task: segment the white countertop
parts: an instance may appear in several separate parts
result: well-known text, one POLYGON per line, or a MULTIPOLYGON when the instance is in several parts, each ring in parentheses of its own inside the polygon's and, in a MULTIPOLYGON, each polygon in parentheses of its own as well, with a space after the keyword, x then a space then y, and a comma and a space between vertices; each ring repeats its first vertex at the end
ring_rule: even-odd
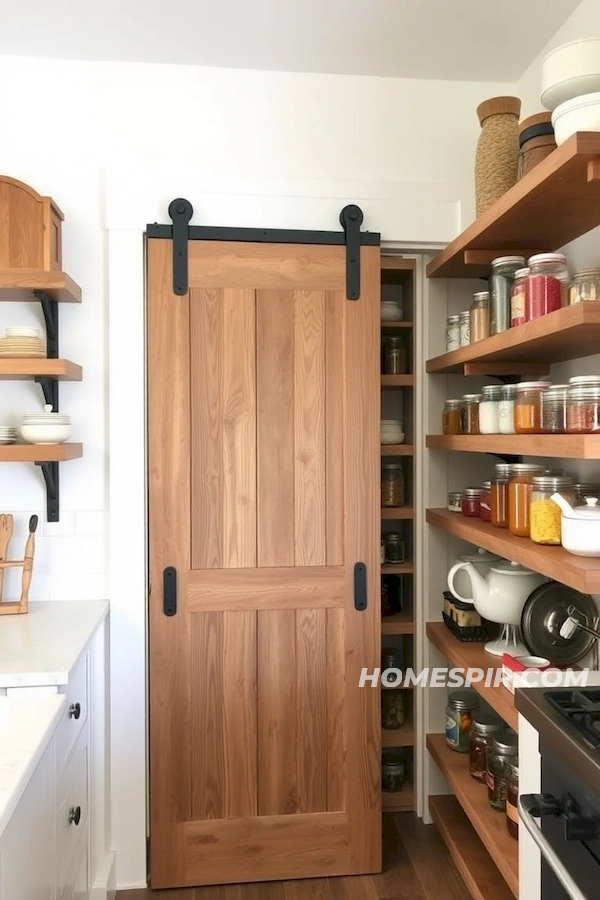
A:
POLYGON ((0 688, 39 686, 56 686, 66 684, 71 671, 94 632, 106 616, 109 608, 109 601, 48 601, 30 603, 28 615, 0 616, 0 688))
POLYGON ((47 746, 60 717, 66 701, 65 695, 53 694, 33 697, 15 698, 6 697, 0 698, 0 835, 3 833, 35 769, 47 746))

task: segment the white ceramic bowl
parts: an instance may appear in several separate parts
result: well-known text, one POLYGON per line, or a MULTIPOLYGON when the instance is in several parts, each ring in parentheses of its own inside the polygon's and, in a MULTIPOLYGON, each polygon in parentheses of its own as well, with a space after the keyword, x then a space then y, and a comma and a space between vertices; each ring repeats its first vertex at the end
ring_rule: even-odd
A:
POLYGON ((44 423, 42 424, 23 424, 21 427, 21 435, 24 440, 30 443, 37 444, 59 444, 68 440, 71 432, 71 427, 67 424, 44 423))
POLYGON ((544 107, 550 110, 556 109, 560 104, 579 96, 600 91, 600 38, 589 38, 571 42, 556 48, 546 55, 542 63, 542 88, 541 101, 544 107))
POLYGON ((557 146, 562 145, 569 137, 578 132, 600 132, 600 92, 583 95, 567 101, 556 108, 552 114, 552 122, 554 129, 557 146))
POLYGON ((5 328, 5 333, 6 337, 19 337, 40 338, 40 329, 28 326, 10 326, 5 328))

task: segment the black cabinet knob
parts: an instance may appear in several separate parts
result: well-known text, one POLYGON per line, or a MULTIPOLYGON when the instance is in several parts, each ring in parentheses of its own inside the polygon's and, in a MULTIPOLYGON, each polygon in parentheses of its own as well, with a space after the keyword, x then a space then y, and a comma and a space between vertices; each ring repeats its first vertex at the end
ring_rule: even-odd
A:
POLYGON ((68 712, 69 718, 73 718, 77 721, 80 717, 81 713, 81 706, 79 702, 71 704, 68 712))
POLYGON ((598 836, 599 831, 598 824, 591 817, 574 813, 568 813, 564 815, 564 832, 566 841, 594 841, 598 836))
POLYGON ((78 804, 78 806, 70 808, 69 813, 68 819, 69 825, 73 824, 78 827, 81 819, 81 808, 78 804))

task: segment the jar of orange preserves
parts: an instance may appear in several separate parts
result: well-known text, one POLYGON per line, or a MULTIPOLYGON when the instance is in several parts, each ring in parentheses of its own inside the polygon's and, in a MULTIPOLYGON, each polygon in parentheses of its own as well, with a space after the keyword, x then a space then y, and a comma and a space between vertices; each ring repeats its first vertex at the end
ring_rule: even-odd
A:
POLYGON ((515 430, 517 434, 534 434, 541 433, 541 396, 549 387, 549 382, 523 382, 516 385, 516 394, 514 410, 514 418, 515 430))
POLYGON ((511 466, 510 478, 508 486, 508 526, 510 533, 517 536, 530 537, 530 530, 529 507, 534 475, 541 475, 545 471, 542 466, 520 463, 511 466))

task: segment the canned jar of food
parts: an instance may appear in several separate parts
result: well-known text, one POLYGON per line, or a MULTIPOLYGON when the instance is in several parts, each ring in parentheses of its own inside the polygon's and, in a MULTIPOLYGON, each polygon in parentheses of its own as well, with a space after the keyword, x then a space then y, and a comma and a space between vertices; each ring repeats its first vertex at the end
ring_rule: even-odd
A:
POLYGON ((554 545, 560 546, 561 542, 561 510, 551 498, 553 494, 557 492, 564 496, 571 504, 576 504, 573 477, 564 475, 554 476, 546 475, 534 476, 532 484, 529 515, 530 521, 530 536, 532 541, 539 544, 554 545))
POLYGON ((492 261, 491 285, 490 324, 490 335, 501 333, 509 329, 511 322, 511 294, 516 272, 524 267, 525 261, 523 257, 516 256, 498 257, 492 261))
POLYGON ((514 414, 515 422, 515 430, 517 434, 534 434, 541 433, 541 397, 543 392, 547 391, 549 387, 548 382, 523 382, 516 385, 515 408, 514 414))
POLYGON ((574 276, 569 289, 569 304, 572 305, 579 302, 593 301, 600 300, 600 268, 593 268, 578 273, 574 276))
POLYGON ((508 384, 500 386, 499 415, 499 432, 502 434, 515 434, 514 410, 516 389, 515 384, 508 384))
POLYGON ((485 291, 474 293, 474 298, 470 310, 470 342, 474 343, 490 336, 490 304, 489 293, 485 291))
POLYGON ((529 272, 526 303, 526 321, 531 321, 542 316, 559 309, 567 303, 570 278, 566 264, 566 257, 559 253, 545 253, 532 256, 529 260, 529 272))
POLYGON ((480 432, 479 417, 479 406, 481 399, 481 394, 465 394, 462 399, 461 408, 461 433, 465 435, 478 435, 480 432))
POLYGON ((446 351, 449 352, 456 350, 460 347, 460 319, 459 315, 452 315, 447 318, 446 335, 446 351))
POLYGON ((479 707, 479 699, 474 692, 467 690, 460 690, 449 693, 446 711, 446 742, 449 747, 457 752, 469 753, 469 739, 473 721, 473 714, 479 707))
POLYGON ((383 374, 395 375, 406 374, 408 370, 408 358, 405 338, 401 336, 385 336, 383 339, 383 374))
POLYGON ((462 401, 459 399, 449 399, 445 401, 443 413, 443 435, 456 435, 461 433, 461 405, 462 401))
POLYGON ((461 312, 459 315, 459 341, 460 347, 468 346, 471 342, 470 325, 470 309, 461 312))
POLYGON ((480 512, 481 496, 483 492, 483 488, 480 486, 475 487, 467 487, 464 489, 461 507, 462 514, 467 517, 480 518, 480 512))
POLYGON ((481 399, 479 406, 479 429, 481 434, 497 434, 500 432, 499 411, 499 407, 501 395, 501 390, 499 385, 487 385, 482 388, 481 399))
POLYGON ((406 761, 404 751, 397 749, 384 749, 382 756, 382 790, 388 792, 392 792, 396 793, 401 791, 407 777, 407 772, 406 761))
POLYGON ((491 482, 490 495, 490 521, 493 526, 498 527, 508 528, 508 484, 510 479, 511 469, 511 465, 502 463, 496 465, 494 477, 491 482))
POLYGON ((462 501, 464 496, 463 492, 449 492, 448 497, 447 507, 449 511, 460 513, 462 512, 462 501))
POLYGON ((505 729, 504 721, 493 712, 478 711, 473 714, 473 723, 469 741, 469 770, 472 777, 482 783, 486 783, 487 761, 487 752, 491 748, 494 735, 505 729))
POLYGON ((527 290, 529 271, 529 267, 523 267, 516 271, 511 293, 511 328, 525 323, 526 319, 525 310, 526 310, 527 290))
POLYGON ((488 800, 494 810, 505 812, 508 780, 510 773, 510 767, 518 763, 518 736, 512 729, 507 728, 494 736, 492 746, 487 755, 487 766, 486 779, 488 791, 488 800))
POLYGON ((404 470, 401 462, 383 463, 381 477, 381 505, 386 508, 395 507, 401 507, 405 505, 404 477, 404 470))
POLYGON ((590 434, 600 432, 600 386, 594 385, 573 385, 569 388, 567 402, 567 432, 573 434, 590 434))
POLYGON ((553 385, 541 394, 541 429, 543 433, 565 433, 567 430, 567 400, 569 385, 553 385))
POLYGON ((544 470, 542 466, 519 463, 511 465, 511 474, 508 486, 508 527, 511 534, 522 537, 530 537, 530 521, 529 514, 531 494, 534 476, 543 474, 544 470))

